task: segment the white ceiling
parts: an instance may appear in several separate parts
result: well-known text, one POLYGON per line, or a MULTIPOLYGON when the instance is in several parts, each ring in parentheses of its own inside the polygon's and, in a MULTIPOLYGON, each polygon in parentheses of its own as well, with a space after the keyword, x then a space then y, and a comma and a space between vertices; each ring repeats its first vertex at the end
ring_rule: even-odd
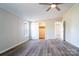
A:
POLYGON ((48 19, 52 19, 58 17, 62 15, 70 8, 72 7, 70 6, 74 5, 70 3, 70 4, 67 3, 59 5, 59 7, 61 10, 62 11, 58 11, 55 9, 51 9, 50 11, 46 12, 46 9, 49 7, 46 5, 40 5, 37 3, 1 3, 0 6, 0 8, 2 8, 12 13, 13 13, 18 16, 22 18, 23 19, 29 20, 30 21, 43 20, 48 19))

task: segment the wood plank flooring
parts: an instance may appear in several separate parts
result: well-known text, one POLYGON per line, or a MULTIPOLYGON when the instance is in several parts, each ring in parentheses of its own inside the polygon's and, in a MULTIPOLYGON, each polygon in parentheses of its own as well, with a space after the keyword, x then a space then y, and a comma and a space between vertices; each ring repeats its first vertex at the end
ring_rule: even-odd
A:
POLYGON ((3 54, 3 56, 79 56, 79 49, 72 45, 64 41, 63 41, 56 39, 50 39, 48 40, 30 40, 29 42, 25 43, 18 47, 16 48, 18 49, 15 49, 7 53, 3 54))

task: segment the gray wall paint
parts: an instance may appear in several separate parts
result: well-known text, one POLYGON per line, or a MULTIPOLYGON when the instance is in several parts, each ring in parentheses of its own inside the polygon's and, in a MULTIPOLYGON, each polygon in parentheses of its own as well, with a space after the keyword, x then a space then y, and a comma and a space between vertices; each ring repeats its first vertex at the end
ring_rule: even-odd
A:
POLYGON ((0 53, 4 52, 6 50, 19 44, 22 42, 26 41, 27 39, 24 38, 24 34, 23 29, 24 31, 23 27, 24 29, 23 25, 24 27, 24 21, 19 19, 18 17, 4 10, 0 9, 0 53))
POLYGON ((67 21, 66 22, 66 41, 67 41, 76 46, 79 47, 79 4, 76 4, 64 15, 63 20, 67 21))

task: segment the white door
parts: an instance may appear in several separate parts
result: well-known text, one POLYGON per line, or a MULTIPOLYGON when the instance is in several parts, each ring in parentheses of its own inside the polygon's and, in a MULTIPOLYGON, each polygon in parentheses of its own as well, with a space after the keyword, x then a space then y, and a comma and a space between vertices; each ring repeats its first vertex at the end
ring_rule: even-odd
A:
POLYGON ((57 38, 63 40, 63 22, 55 22, 55 38, 57 38))

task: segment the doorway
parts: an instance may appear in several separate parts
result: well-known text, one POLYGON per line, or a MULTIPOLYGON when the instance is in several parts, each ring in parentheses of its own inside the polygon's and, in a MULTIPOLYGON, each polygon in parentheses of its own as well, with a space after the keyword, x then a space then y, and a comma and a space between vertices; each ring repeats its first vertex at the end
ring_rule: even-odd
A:
POLYGON ((40 24, 39 22, 39 39, 43 39, 44 41, 45 37, 45 23, 41 22, 40 24))
POLYGON ((55 24, 55 38, 58 39, 64 40, 64 32, 63 21, 56 21, 55 24))
POLYGON ((39 28, 39 23, 37 22, 32 22, 31 25, 31 38, 33 39, 37 39, 35 40, 39 39, 39 30, 38 26, 39 28))
POLYGON ((44 40, 45 38, 45 23, 43 22, 38 23, 40 22, 32 22, 31 25, 31 39, 40 39, 44 40))

